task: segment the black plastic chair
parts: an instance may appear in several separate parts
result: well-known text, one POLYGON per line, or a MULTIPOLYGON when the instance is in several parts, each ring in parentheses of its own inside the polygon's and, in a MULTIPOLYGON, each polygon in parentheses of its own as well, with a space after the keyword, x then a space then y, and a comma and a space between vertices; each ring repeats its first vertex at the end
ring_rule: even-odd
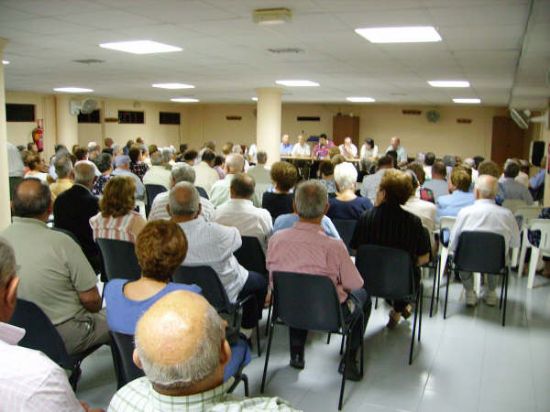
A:
MULTIPOLYGON (((110 331, 110 335, 112 340, 111 350, 117 381, 117 389, 119 389, 128 383, 145 375, 143 371, 134 364, 133 359, 133 354, 135 346, 134 341, 134 336, 110 331)), ((234 376, 235 381, 229 390, 231 393, 242 380, 245 388, 245 396, 249 396, 248 385, 248 377, 242 373, 242 369, 234 376)))
POLYGON ((167 191, 166 187, 162 185, 152 184, 145 184, 146 193, 147 199, 146 211, 147 215, 148 216, 155 197, 159 194, 167 191))
POLYGON ((96 240, 101 252, 105 273, 107 280, 118 278, 133 280, 139 279, 141 275, 141 269, 137 260, 133 243, 124 241, 109 239, 98 238, 96 240))
MULTIPOLYGON (((504 236, 495 233, 479 231, 464 231, 460 235, 454 256, 449 256, 449 263, 446 270, 476 273, 503 276, 499 305, 502 310, 502 326, 505 327, 508 286, 508 268, 506 264, 506 246, 504 236)), ((447 282, 445 294, 444 313, 444 320, 447 316, 448 296, 450 280, 450 272, 447 278, 447 282)))
POLYGON ((201 198, 202 196, 205 199, 209 200, 209 197, 205 189, 199 186, 195 186, 201 198))
POLYGON ((39 306, 32 302, 21 299, 18 299, 15 311, 9 323, 15 326, 25 329, 26 333, 18 345, 24 347, 41 351, 54 362, 64 369, 70 371, 69 381, 73 389, 76 390, 81 373, 80 365, 83 359, 97 349, 99 346, 94 347, 82 353, 71 356, 67 351, 64 343, 59 333, 48 317, 39 306))
POLYGON ((357 224, 357 220, 339 219, 331 219, 338 232, 340 236, 344 242, 347 248, 350 255, 352 255, 352 249, 350 248, 350 244, 357 224))
MULTIPOLYGON (((325 276, 285 272, 273 272, 274 304, 273 315, 269 327, 269 336, 266 356, 261 385, 261 394, 265 388, 268 365, 275 324, 283 324, 289 327, 300 329, 342 334, 344 339, 347 343, 345 353, 343 358, 344 364, 339 398, 338 409, 342 410, 343 397, 345 386, 345 377, 347 365, 345 361, 350 350, 351 344, 350 334, 356 322, 364 322, 362 310, 358 310, 357 315, 349 322, 345 322, 336 290, 331 280, 325 276), (304 293, 305 289, 309 293, 304 293)), ((360 354, 361 352, 360 369, 362 375, 364 365, 363 340, 361 340, 360 354)))
POLYGON ((409 365, 412 365, 415 337, 418 322, 418 342, 421 338, 422 314, 423 284, 420 282, 417 289, 415 279, 415 268, 409 253, 403 250, 375 245, 361 245, 357 251, 355 263, 365 282, 364 287, 371 297, 382 298, 392 300, 414 300, 415 308, 409 355, 409 365))
MULTIPOLYGON (((224 287, 216 272, 209 266, 179 266, 172 276, 172 280, 176 283, 195 284, 202 289, 202 294, 207 301, 219 312, 231 315, 233 328, 240 328, 240 322, 242 315, 242 306, 250 299, 256 299, 251 295, 233 304, 230 301, 224 287)), ((256 326, 257 344, 258 356, 261 356, 259 327, 257 322, 256 326)))

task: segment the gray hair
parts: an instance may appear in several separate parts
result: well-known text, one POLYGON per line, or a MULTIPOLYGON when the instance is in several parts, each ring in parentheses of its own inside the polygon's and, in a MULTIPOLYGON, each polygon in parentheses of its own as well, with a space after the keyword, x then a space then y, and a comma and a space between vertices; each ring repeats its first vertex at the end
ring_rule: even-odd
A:
POLYGON ((230 153, 226 158, 225 164, 227 169, 228 169, 229 173, 241 173, 243 170, 245 162, 244 161, 244 157, 240 154, 234 153, 230 153))
POLYGON ((95 161, 99 171, 103 173, 112 168, 112 164, 113 160, 112 156, 108 153, 101 153, 95 161))
POLYGON ((187 388, 211 376, 219 365, 220 353, 221 348, 220 342, 225 339, 225 329, 223 321, 214 308, 209 304, 205 313, 204 328, 204 333, 200 341, 193 354, 177 364, 158 364, 150 360, 140 344, 139 335, 136 336, 135 343, 138 356, 142 364, 143 369, 148 379, 154 384, 165 389, 182 389, 187 388))
POLYGON ((12 246, 8 243, 6 239, 0 237, 0 287, 5 286, 9 279, 16 274, 17 268, 14 250, 13 250, 12 246))
POLYGON ((328 201, 328 195, 326 187, 318 180, 309 180, 298 185, 295 194, 295 201, 296 211, 301 218, 312 219, 317 218, 323 215, 328 201))
POLYGON ((158 151, 150 155, 151 163, 152 165, 157 166, 162 166, 164 163, 164 158, 162 152, 158 151))
POLYGON ((266 152, 261 150, 262 151, 258 151, 256 156, 257 158, 257 163, 260 164, 265 164, 267 161, 267 154, 266 152))
POLYGON ((196 177, 196 173, 193 167, 185 163, 178 163, 171 169, 171 176, 175 184, 182 182, 188 182, 194 184, 196 177))
POLYGON ((95 177, 95 168, 92 162, 86 161, 80 161, 75 164, 74 170, 75 174, 75 183, 86 185, 86 186, 92 183, 95 177))
POLYGON ((348 162, 344 162, 339 164, 335 166, 334 173, 334 179, 338 187, 339 191, 347 190, 349 189, 354 190, 357 179, 358 174, 357 170, 354 165, 348 162))
POLYGON ((488 175, 482 175, 477 178, 475 184, 475 188, 478 192, 481 199, 495 199, 498 192, 498 183, 497 179, 492 176, 488 175))
POLYGON ((95 142, 89 142, 87 146, 88 153, 94 152, 95 151, 99 152, 100 150, 100 146, 95 142))
POLYGON ((168 164, 172 158, 172 152, 169 148, 166 148, 162 149, 162 155, 163 163, 168 164))
POLYGON ((170 212, 172 216, 188 216, 197 213, 200 209, 200 197, 198 192, 194 185, 188 182, 179 182, 170 190, 169 199, 170 212), (183 189, 187 192, 187 195, 178 201, 176 194, 177 191, 183 189))
POLYGON ((54 164, 56 175, 57 173, 58 178, 66 178, 70 174, 73 169, 73 165, 68 153, 61 153, 63 154, 56 155, 54 160, 54 164))

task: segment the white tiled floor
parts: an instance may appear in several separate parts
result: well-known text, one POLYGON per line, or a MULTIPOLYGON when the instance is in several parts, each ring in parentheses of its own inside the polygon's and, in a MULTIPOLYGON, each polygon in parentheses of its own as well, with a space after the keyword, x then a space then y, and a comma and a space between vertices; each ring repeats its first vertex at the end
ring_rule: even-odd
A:
MULTIPOLYGON (((395 331, 388 331, 385 327, 388 309, 382 305, 371 316, 365 337, 365 376, 360 383, 347 383, 343 410, 383 412, 395 411, 480 412, 513 412, 550 412, 550 282, 537 277, 535 290, 526 291, 526 277, 518 280, 514 272, 510 278, 507 325, 504 329, 500 325, 500 311, 481 304, 475 309, 467 309, 460 300, 462 287, 457 284, 451 286, 448 320, 443 320, 441 310, 430 319, 428 315, 429 297, 425 301, 421 344, 416 347, 413 366, 407 364, 410 322, 403 322, 395 331)), ((288 367, 288 336, 286 328, 277 326, 269 365, 267 394, 280 396, 291 402, 294 407, 309 411, 337 411, 340 376, 337 372, 340 339, 334 335, 330 345, 326 345, 326 335, 312 335, 306 349, 306 368, 300 372, 288 367)), ((116 387, 109 347, 104 347, 85 360, 77 396, 96 407, 106 407, 116 387)), ((251 394, 258 396, 265 357, 263 353, 261 358, 255 357, 245 371, 249 377, 251 394)), ((235 392, 243 393, 241 387, 235 392)), ((263 343, 265 352, 267 339, 263 343)))

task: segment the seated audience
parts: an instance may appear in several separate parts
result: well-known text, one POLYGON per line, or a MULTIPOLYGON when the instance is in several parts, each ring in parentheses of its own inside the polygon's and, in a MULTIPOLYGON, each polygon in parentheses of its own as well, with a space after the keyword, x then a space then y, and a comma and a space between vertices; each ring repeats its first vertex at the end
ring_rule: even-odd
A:
POLYGON ((138 145, 133 145, 129 150, 128 156, 130 157, 130 171, 139 177, 143 182, 143 178, 149 168, 147 164, 143 162, 143 151, 142 147, 138 145))
POLYGON ((225 172, 225 176, 223 180, 220 180, 214 183, 209 194, 210 200, 215 207, 218 207, 230 200, 230 183, 235 174, 244 172, 244 157, 237 153, 231 153, 226 158, 224 170, 225 172))
POLYGON ((252 177, 257 185, 262 185, 266 186, 271 184, 271 178, 270 169, 266 167, 267 157, 267 153, 264 151, 258 151, 256 155, 257 161, 256 166, 250 168, 247 172, 248 175, 252 177))
POLYGON ((264 192, 262 200, 262 208, 267 209, 270 213, 274 222, 280 215, 294 212, 292 204, 294 195, 290 192, 296 184, 298 177, 298 173, 296 167, 290 163, 282 161, 273 163, 271 170, 271 178, 274 188, 273 192, 264 192))
POLYGON ((299 134, 297 140, 298 138, 298 142, 293 146, 291 154, 294 157, 310 157, 311 155, 311 149, 305 138, 302 134, 299 134))
POLYGON ((2 367, 2 373, 0 377, 0 396, 2 400, 1 409, 7 411, 43 411, 92 412, 99 412, 103 410, 90 408, 87 404, 78 401, 68 381, 65 371, 41 352, 16 345, 25 336, 25 330, 8 324, 15 311, 17 296, 17 288, 20 280, 17 276, 17 268, 15 254, 11 246, 4 240, 0 238, 0 363, 2 367))
POLYGON ((143 178, 143 184, 152 184, 164 186, 168 191, 170 187, 170 180, 171 178, 169 165, 165 162, 165 158, 162 152, 158 151, 150 154, 151 162, 151 166, 145 174, 143 178))
POLYGON ((165 410, 210 411, 295 411, 286 402, 278 398, 240 398, 228 393, 234 382, 233 377, 224 383, 224 369, 230 359, 231 351, 225 336, 225 322, 202 296, 188 291, 176 291, 165 296, 152 305, 140 319, 136 327, 134 361, 138 367, 144 370, 146 376, 132 381, 119 390, 111 401, 108 412, 117 412, 165 410))
POLYGON ((374 204, 379 185, 382 178, 386 171, 386 170, 394 168, 395 160, 390 156, 386 155, 381 157, 378 161, 377 168, 377 172, 371 175, 366 175, 363 180, 360 192, 361 196, 367 198, 374 204))
POLYGON ((473 193, 469 191, 471 184, 471 178, 467 171, 461 167, 458 166, 452 169, 451 178, 449 184, 449 189, 452 194, 440 196, 436 202, 437 210, 437 220, 444 216, 456 216, 461 209, 474 203, 475 198, 473 193))
POLYGON ((88 154, 88 160, 95 162, 95 161, 101 152, 101 148, 99 144, 96 142, 92 141, 90 142, 89 142, 87 146, 88 154))
MULTIPOLYGON (((494 162, 489 160, 485 160, 480 163, 478 167, 478 171, 479 175, 489 175, 499 179, 501 175, 501 170, 499 166, 494 162)), ((499 184, 497 194, 495 200, 497 204, 501 205, 504 199, 504 194, 503 190, 502 185, 499 184)))
POLYGON ((92 267, 96 273, 99 273, 101 268, 101 260, 98 248, 94 241, 91 227, 89 223, 90 219, 98 213, 99 209, 98 199, 90 192, 96 179, 94 168, 90 164, 83 162, 78 162, 74 167, 75 180, 74 185, 59 196, 54 204, 54 223, 55 227, 69 231, 74 235, 92 267))
POLYGON ((255 183, 253 178, 246 174, 241 173, 235 175, 231 181, 230 190, 230 200, 216 209, 213 221, 226 226, 236 227, 242 236, 257 237, 264 251, 267 249, 267 241, 272 231, 272 219, 270 214, 266 209, 258 208, 253 205, 252 200, 255 190, 255 183))
POLYGON ((361 170, 367 173, 375 163, 379 156, 379 150, 377 145, 375 145, 373 138, 368 138, 364 140, 364 144, 362 145, 360 150, 361 170))
POLYGON ((528 188, 529 186, 529 180, 530 166, 528 161, 523 159, 519 159, 518 161, 520 166, 520 171, 515 179, 517 181, 522 184, 526 187, 528 188))
POLYGON ((46 223, 52 210, 51 195, 48 187, 36 179, 25 179, 16 189, 13 201, 13 223, 0 234, 11 244, 15 251, 20 267, 19 297, 37 304, 48 316, 62 337, 68 352, 72 355, 77 354, 97 345, 109 342, 109 337, 104 311, 101 310, 101 298, 96 285, 97 281, 96 275, 78 244, 69 235, 47 228, 46 223))
POLYGON ((186 163, 191 166, 195 166, 197 162, 198 157, 198 153, 195 149, 191 149, 186 151, 183 155, 183 162, 186 163))
POLYGON ((214 168, 214 161, 216 156, 214 152, 208 148, 203 150, 201 160, 194 168, 196 177, 195 180, 195 185, 204 189, 208 193, 211 189, 213 184, 220 180, 218 174, 214 168))
MULTIPOLYGON (((361 342, 371 309, 370 299, 363 287, 363 280, 352 261, 343 242, 329 238, 320 229, 321 220, 329 208, 327 190, 319 181, 311 180, 298 185, 295 197, 295 206, 300 219, 293 227, 274 234, 269 243, 267 258, 267 266, 270 273, 270 281, 272 282, 273 272, 278 271, 303 273, 327 276, 332 280, 337 291, 344 315, 348 318, 354 315, 355 310, 363 310, 365 321, 356 323, 351 336, 351 348, 347 362, 346 379, 358 380, 362 378, 357 361, 361 342)), ((303 369, 305 365, 304 348, 307 337, 307 330, 289 328, 291 366, 298 369, 303 369)))
POLYGON ((475 160, 472 158, 466 158, 465 160, 464 158, 463 166, 467 166, 468 168, 471 172, 472 183, 475 183, 476 180, 479 175, 479 173, 477 169, 475 160))
POLYGON ((108 153, 101 153, 98 157, 96 161, 98 169, 102 173, 98 177, 94 184, 92 192, 95 196, 102 196, 104 188, 107 182, 111 178, 112 166, 112 156, 108 153))
POLYGON ((282 137, 282 139, 280 147, 280 155, 283 156, 290 156, 292 152, 293 148, 293 146, 290 142, 289 135, 285 133, 282 137))
POLYGON ((329 160, 322 160, 319 165, 319 179, 322 184, 326 187, 329 196, 334 196, 336 192, 336 184, 334 178, 334 163, 329 160))
POLYGON ((227 293, 229 299, 232 303, 252 294, 255 298, 243 304, 242 332, 249 338, 257 320, 261 318, 261 313, 267 290, 267 283, 262 275, 245 269, 238 262, 233 253, 242 246, 241 236, 236 228, 223 226, 213 222, 207 222, 199 217, 201 208, 197 189, 189 182, 180 182, 171 189, 169 199, 170 213, 174 222, 178 223, 185 233, 188 243, 188 251, 183 264, 187 266, 210 266, 218 275, 227 293))
MULTIPOLYGON (((296 212, 280 215, 275 220, 273 224, 273 234, 281 230, 291 228, 293 227, 295 223, 299 221, 299 215, 296 212)), ((340 236, 338 232, 331 219, 326 216, 322 217, 320 224, 325 234, 328 236, 336 239, 340 239, 340 236)))
POLYGON ((50 189, 53 201, 63 192, 69 189, 73 186, 73 165, 70 156, 66 155, 56 156, 54 160, 54 165, 57 177, 56 181, 50 184, 50 189))
POLYGON ((135 243, 137 237, 146 223, 142 216, 134 210, 135 206, 135 187, 134 180, 126 176, 113 176, 107 183, 105 187, 103 196, 99 203, 99 208, 100 212, 94 216, 89 220, 93 233, 94 240, 98 238, 111 239, 125 241, 135 243))
POLYGON ((135 199, 139 200, 143 200, 145 197, 145 187, 140 178, 136 175, 130 171, 130 157, 126 155, 120 155, 115 158, 115 169, 111 173, 112 176, 125 176, 130 178, 134 180, 135 199))
POLYGON ((367 198, 356 196, 355 191, 358 172, 353 164, 346 162, 337 165, 334 170, 334 177, 337 189, 336 197, 329 199, 329 209, 326 215, 331 219, 357 220, 365 210, 372 208, 372 202, 367 198))
POLYGON ((432 152, 427 152, 424 156, 424 164, 423 168, 425 175, 425 179, 429 181, 429 180, 433 179, 432 174, 432 167, 436 161, 436 157, 434 153, 432 152))
POLYGON ((43 172, 43 161, 39 154, 30 153, 25 156, 24 160, 25 164, 28 168, 28 170, 23 177, 28 178, 37 178, 46 183, 48 183, 47 179, 48 173, 43 172))
MULTIPOLYGON (((410 179, 412 184, 412 191, 406 203, 401 207, 405 210, 420 218, 423 226, 432 234, 435 230, 436 212, 437 208, 434 204, 416 197, 416 192, 420 185, 419 181, 413 170, 409 169, 406 172, 410 179)), ((420 171, 423 175, 423 170, 421 167, 420 171)))
POLYGON ((504 170, 504 176, 499 182, 501 188, 504 196, 504 200, 510 200, 515 199, 524 201, 528 205, 533 204, 533 198, 527 187, 526 187, 521 183, 515 180, 519 173, 520 169, 519 163, 512 161, 508 161, 504 170))
POLYGON ((435 161, 430 167, 431 179, 424 182, 423 187, 432 191, 434 198, 436 202, 440 196, 449 195, 449 186, 447 180, 446 182, 447 172, 446 167, 442 161, 435 161))
MULTIPOLYGON (((449 247, 450 252, 456 251, 461 233, 467 231, 483 231, 499 234, 504 237, 507 251, 511 248, 519 247, 520 243, 519 229, 515 218, 511 211, 495 204, 495 199, 498 189, 498 183, 495 177, 481 174, 476 182, 474 191, 475 197, 475 203, 462 209, 458 214, 456 222, 451 232, 449 247)), ((466 293, 466 305, 471 306, 477 305, 477 298, 473 284, 472 273, 461 272, 460 276, 466 293)), ((497 276, 488 275, 488 282, 484 296, 485 303, 490 306, 496 305, 498 299, 495 291, 497 284, 497 276)))
MULTIPOLYGON (((160 220, 158 219, 170 220, 171 218, 167 207, 169 203, 169 191, 166 191, 157 195, 153 201, 148 218, 149 221, 160 220)), ((171 181, 170 188, 180 182, 188 182, 192 184, 195 184, 196 169, 185 163, 178 163, 171 169, 171 181)), ((201 217, 207 221, 212 220, 215 210, 211 202, 207 199, 201 196, 200 198, 201 208, 201 217)))
POLYGON ((344 139, 344 143, 339 146, 339 150, 341 155, 348 159, 351 158, 357 158, 358 156, 358 151, 357 147, 352 141, 351 137, 347 137, 344 139))
MULTIPOLYGON (((422 225, 421 219, 401 208, 408 200, 413 189, 411 178, 405 173, 395 170, 388 170, 384 175, 379 186, 375 207, 364 213, 358 222, 350 246, 355 249, 364 244, 370 244, 399 249, 408 252, 415 266, 415 280, 419 283, 420 275, 419 267, 429 261, 430 241, 428 232, 422 225)), ((390 303, 393 307, 390 313, 387 328, 394 329, 400 321, 401 316, 408 318, 412 312, 410 302, 401 300, 395 300, 390 303)))
POLYGON ((224 179, 225 177, 224 166, 225 168, 225 157, 222 155, 216 155, 214 162, 214 169, 218 174, 219 179, 224 179))

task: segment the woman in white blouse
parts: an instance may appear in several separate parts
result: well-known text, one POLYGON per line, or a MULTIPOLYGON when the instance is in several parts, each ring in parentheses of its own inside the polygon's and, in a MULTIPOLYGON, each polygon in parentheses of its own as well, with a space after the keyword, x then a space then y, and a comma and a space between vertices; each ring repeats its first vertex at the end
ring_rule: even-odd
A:
POLYGON ((374 144, 374 140, 370 138, 366 138, 360 150, 360 158, 361 162, 362 170, 367 171, 372 163, 379 157, 378 146, 374 144))

